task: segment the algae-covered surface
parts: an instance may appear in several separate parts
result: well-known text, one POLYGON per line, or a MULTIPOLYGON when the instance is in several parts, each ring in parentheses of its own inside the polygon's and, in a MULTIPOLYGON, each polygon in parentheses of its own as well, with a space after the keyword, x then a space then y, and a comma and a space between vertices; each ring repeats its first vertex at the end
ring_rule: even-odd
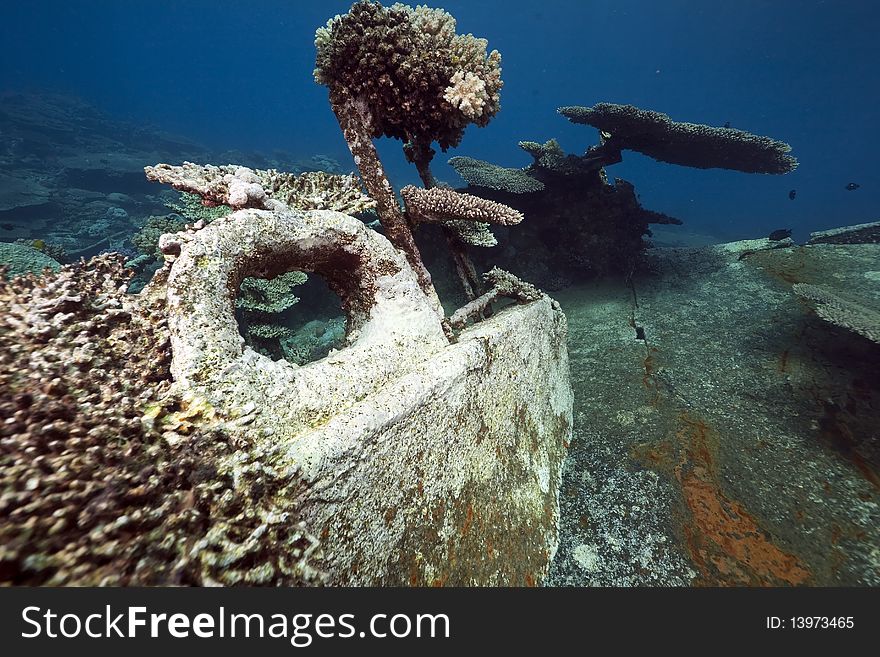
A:
POLYGON ((864 300, 876 299, 880 244, 794 247, 754 253, 735 248, 656 249, 651 255, 654 272, 626 284, 601 284, 569 289, 557 295, 569 319, 575 433, 561 489, 562 536, 547 584, 558 585, 880 585, 880 371, 880 345, 820 319, 791 286, 796 283, 823 284, 864 300))

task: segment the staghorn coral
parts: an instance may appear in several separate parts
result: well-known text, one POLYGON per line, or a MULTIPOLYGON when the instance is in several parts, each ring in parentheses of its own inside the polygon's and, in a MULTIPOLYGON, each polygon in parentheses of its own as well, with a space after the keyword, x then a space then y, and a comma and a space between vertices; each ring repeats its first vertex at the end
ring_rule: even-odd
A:
MULTIPOLYGON (((407 217, 413 222, 441 223, 446 231, 454 235, 456 240, 472 246, 492 247, 498 244, 488 224, 513 225, 520 223, 523 217, 521 213, 506 205, 468 194, 463 194, 447 188, 435 187, 428 189, 406 186, 400 190, 406 207, 407 217)), ((468 280, 476 276, 469 273, 465 276, 468 280)), ((463 262, 459 266, 468 266, 469 263, 463 262)))
POLYGON ((486 54, 486 40, 467 35, 455 35, 456 20, 443 10, 419 6, 414 9, 400 3, 386 8, 379 3, 362 1, 354 4, 346 15, 338 15, 317 31, 315 43, 317 52, 314 76, 318 83, 329 87, 331 103, 337 108, 344 106, 350 96, 365 103, 370 137, 383 136, 425 144, 437 141, 444 151, 459 144, 464 130, 469 123, 485 126, 500 107, 500 56, 496 50, 486 54))
POLYGON ((313 565, 320 557, 318 541, 294 518, 276 511, 276 499, 297 499, 299 479, 272 470, 273 454, 232 445, 224 421, 203 399, 169 394, 170 343, 163 302, 145 298, 135 306, 124 285, 130 274, 118 256, 104 255, 64 268, 56 275, 0 280, 0 358, 0 514, 0 582, 7 584, 89 585, 320 584, 323 576, 313 565))
POLYGON ((456 156, 447 161, 471 187, 508 192, 514 194, 525 194, 544 190, 544 184, 521 169, 501 167, 487 162, 464 156, 456 156))
POLYGON ((635 150, 660 161, 698 168, 722 168, 754 173, 785 174, 797 168, 797 160, 788 154, 792 148, 784 142, 732 128, 720 128, 699 124, 675 122, 668 115, 627 105, 599 103, 591 107, 571 106, 559 107, 558 112, 574 123, 591 125, 608 135, 603 145, 606 152, 619 154, 620 150, 635 150))
POLYGON ((793 284, 793 290, 800 296, 812 302, 817 315, 827 322, 850 330, 876 343, 880 343, 880 311, 877 300, 866 298, 854 299, 849 294, 838 291, 829 286, 803 283, 793 284), (874 304, 870 306, 865 304, 874 304))
POLYGON ((273 169, 263 170, 232 165, 216 166, 185 162, 179 166, 160 164, 144 167, 148 180, 165 183, 180 191, 197 195, 209 206, 224 205, 234 209, 249 207, 264 209, 280 209, 287 208, 297 210, 330 209, 353 214, 375 207, 375 202, 361 192, 360 183, 355 175, 340 175, 321 172, 307 172, 297 175, 278 171, 273 169))
POLYGON ((447 188, 437 187, 425 189, 410 185, 402 188, 400 192, 405 204, 407 216, 413 220, 422 222, 437 223, 451 220, 490 223, 509 226, 521 223, 523 214, 506 205, 469 194, 457 192, 447 188))

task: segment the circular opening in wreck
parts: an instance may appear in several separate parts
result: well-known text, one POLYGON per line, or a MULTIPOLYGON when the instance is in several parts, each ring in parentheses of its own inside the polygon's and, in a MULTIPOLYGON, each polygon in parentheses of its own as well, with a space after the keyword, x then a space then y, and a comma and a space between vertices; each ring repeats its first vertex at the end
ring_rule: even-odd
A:
POLYGON ((332 292, 323 278, 317 274, 292 271, 270 278, 247 277, 242 281, 235 299, 235 315, 240 333, 249 347, 274 360, 285 360, 297 365, 303 365, 323 358, 332 350, 343 348, 348 323, 339 296, 332 292))

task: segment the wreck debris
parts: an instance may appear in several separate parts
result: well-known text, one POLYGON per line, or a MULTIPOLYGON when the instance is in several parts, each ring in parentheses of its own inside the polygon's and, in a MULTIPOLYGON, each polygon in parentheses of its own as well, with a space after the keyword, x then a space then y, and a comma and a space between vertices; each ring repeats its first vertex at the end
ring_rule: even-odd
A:
MULTIPOLYGON (((439 319, 403 256, 383 237, 352 217, 332 211, 291 212, 247 209, 215 221, 200 230, 174 236, 179 253, 170 268, 167 282, 168 318, 174 357, 170 368, 177 385, 198 390, 209 399, 214 395, 229 396, 232 389, 238 391, 234 398, 261 406, 263 390, 276 390, 278 414, 266 419, 277 430, 292 434, 307 428, 312 417, 332 414, 349 400, 360 398, 407 364, 412 352, 428 353, 447 343, 439 319), (233 313, 234 297, 244 277, 272 278, 290 271, 316 272, 340 298, 348 318, 347 347, 337 356, 300 368, 284 361, 274 361, 245 348, 233 313)), ((153 282, 144 291, 150 295, 153 282)))
POLYGON ((849 244, 872 243, 880 243, 880 221, 879 221, 821 231, 811 232, 808 244, 849 244))
POLYGON ((869 299, 854 299, 848 294, 834 289, 827 285, 796 283, 792 288, 798 295, 812 302, 817 315, 825 321, 852 331, 876 343, 880 343, 880 304, 875 298, 873 307, 868 306, 869 299))
POLYGON ((502 298, 509 298, 521 303, 527 303, 540 300, 544 296, 541 291, 507 271, 494 267, 484 275, 484 279, 491 285, 490 289, 484 294, 468 303, 455 312, 450 319, 450 325, 456 329, 463 328, 470 320, 478 320, 486 314, 491 312, 491 304, 502 298))

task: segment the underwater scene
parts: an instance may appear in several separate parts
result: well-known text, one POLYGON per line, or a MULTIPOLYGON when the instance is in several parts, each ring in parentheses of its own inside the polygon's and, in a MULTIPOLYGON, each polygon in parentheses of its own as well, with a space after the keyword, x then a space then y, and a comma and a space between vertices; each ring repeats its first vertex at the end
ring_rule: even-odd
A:
POLYGON ((854 0, 666 0, 439 1, 431 6, 344 0, 32 1, 0 9, 0 584, 59 586, 874 586, 880 584, 880 137, 877 127, 880 3, 854 0))

